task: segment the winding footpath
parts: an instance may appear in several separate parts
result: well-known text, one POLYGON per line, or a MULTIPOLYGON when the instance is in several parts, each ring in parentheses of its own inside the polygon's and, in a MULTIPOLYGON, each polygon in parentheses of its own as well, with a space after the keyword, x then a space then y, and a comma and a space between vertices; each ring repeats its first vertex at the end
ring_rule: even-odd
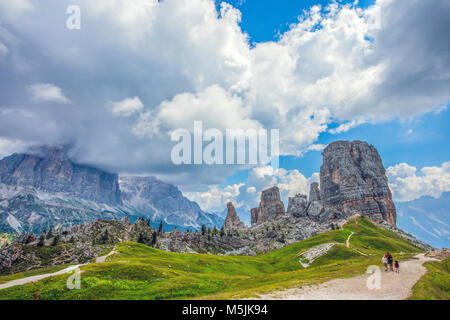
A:
POLYGON ((401 300, 406 299, 412 295, 412 288, 417 282, 428 270, 422 264, 428 261, 437 261, 433 258, 425 257, 424 254, 419 254, 412 259, 402 262, 400 266, 400 273, 396 273, 391 271, 385 271, 381 268, 380 279, 380 285, 379 289, 369 289, 367 284, 369 277, 373 277, 373 274, 366 274, 351 278, 332 280, 318 285, 306 286, 299 288, 294 288, 262 295, 257 299, 278 300, 401 300))
MULTIPOLYGON (((23 285, 29 283, 38 281, 46 278, 60 275, 71 272, 76 269, 91 263, 84 263, 86 264, 81 264, 70 266, 57 272, 39 275, 32 276, 11 281, 7 283, 0 284, 0 290, 8 288, 14 286, 23 285)), ((106 258, 116 253, 116 247, 114 247, 111 252, 104 256, 97 257, 95 263, 104 263, 106 260, 106 258)))
POLYGON ((350 239, 354 233, 355 232, 351 232, 351 233, 347 239, 346 242, 346 247, 349 248, 350 246, 350 239))

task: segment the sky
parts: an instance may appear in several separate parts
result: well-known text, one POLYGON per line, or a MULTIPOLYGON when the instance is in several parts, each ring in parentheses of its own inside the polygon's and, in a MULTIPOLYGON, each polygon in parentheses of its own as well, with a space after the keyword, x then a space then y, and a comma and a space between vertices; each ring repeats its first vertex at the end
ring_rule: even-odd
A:
POLYGON ((0 0, 0 157, 38 145, 69 145, 72 160, 122 174, 152 175, 180 187, 184 194, 208 211, 221 211, 229 200, 246 210, 257 205, 261 190, 277 184, 284 200, 298 193, 307 193, 310 182, 317 181, 323 147, 336 140, 365 140, 377 148, 383 160, 395 201, 409 201, 425 195, 437 197, 450 189, 449 119, 450 85, 450 2, 437 0, 293 1, 231 0, 227 2, 208 0, 135 0, 132 5, 126 0, 15 0, 0 0), (274 173, 267 165, 176 165, 171 161, 172 133, 178 129, 193 130, 194 121, 202 120, 205 129, 279 129, 280 145, 280 170, 274 173), (67 11, 73 4, 80 10, 80 28, 67 28, 74 11, 67 11))

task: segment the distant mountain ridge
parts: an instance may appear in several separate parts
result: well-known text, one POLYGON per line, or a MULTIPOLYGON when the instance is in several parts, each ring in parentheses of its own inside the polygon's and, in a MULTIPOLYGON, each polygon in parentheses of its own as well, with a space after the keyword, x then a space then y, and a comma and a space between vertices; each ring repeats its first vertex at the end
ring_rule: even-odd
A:
POLYGON ((111 205, 118 205, 122 204, 121 196, 118 181, 118 175, 114 173, 110 173, 91 167, 73 163, 67 156, 65 148, 51 148, 43 147, 39 149, 37 154, 14 154, 4 158, 0 162, 0 182, 10 185, 14 185, 28 187, 33 187, 40 190, 50 192, 62 192, 76 196, 82 199, 90 200, 111 205))
POLYGON ((204 223, 207 227, 220 226, 224 219, 219 216, 202 211, 198 204, 185 198, 177 187, 163 182, 153 177, 143 177, 121 176, 115 173, 109 173, 99 169, 75 163, 68 158, 66 148, 53 148, 43 147, 32 153, 16 154, 0 159, 0 232, 13 233, 33 232, 38 233, 51 228, 67 227, 99 219, 120 219, 127 216, 133 221, 140 217, 149 218, 155 227, 162 221, 166 230, 171 230, 175 227, 182 229, 199 229, 204 223))
POLYGON ((422 197, 418 199, 406 202, 400 202, 396 203, 398 215, 398 224, 400 228, 414 235, 418 238, 438 248, 450 248, 450 192, 444 192, 439 199, 428 196, 422 197))
POLYGON ((119 182, 124 206, 144 213, 153 221, 164 221, 168 224, 176 226, 182 229, 186 229, 193 228, 198 229, 202 225, 213 226, 215 225, 219 227, 223 223, 223 219, 217 215, 205 212, 201 209, 197 203, 186 198, 176 186, 165 183, 154 177, 126 176, 120 175, 119 182))

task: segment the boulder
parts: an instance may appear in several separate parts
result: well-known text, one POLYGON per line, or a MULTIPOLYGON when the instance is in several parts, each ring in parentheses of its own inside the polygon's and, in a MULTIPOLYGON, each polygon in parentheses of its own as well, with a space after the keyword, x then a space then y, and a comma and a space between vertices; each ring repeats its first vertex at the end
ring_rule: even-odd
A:
POLYGON ((298 194, 293 197, 289 197, 289 200, 287 213, 292 216, 297 217, 304 217, 307 215, 307 211, 309 204, 306 195, 298 194))

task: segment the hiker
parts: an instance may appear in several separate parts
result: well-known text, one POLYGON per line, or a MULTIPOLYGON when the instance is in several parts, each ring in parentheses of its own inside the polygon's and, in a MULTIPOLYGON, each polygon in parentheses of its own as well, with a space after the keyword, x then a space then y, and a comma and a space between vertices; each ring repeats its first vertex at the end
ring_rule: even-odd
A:
POLYGON ((388 263, 391 271, 394 271, 393 266, 393 258, 391 254, 389 254, 388 259, 388 263))
POLYGON ((398 261, 395 261, 395 272, 398 273, 399 273, 399 265, 398 261))
POLYGON ((388 265, 388 261, 386 257, 387 256, 383 256, 382 258, 382 262, 385 269, 386 272, 387 270, 388 265))
MULTIPOLYGON (((384 257, 386 259, 387 263, 389 266, 391 271, 393 271, 393 267, 392 262, 393 264, 393 259, 390 253, 388 251, 384 257)), ((387 272, 387 268, 386 266, 386 270, 387 272)))

